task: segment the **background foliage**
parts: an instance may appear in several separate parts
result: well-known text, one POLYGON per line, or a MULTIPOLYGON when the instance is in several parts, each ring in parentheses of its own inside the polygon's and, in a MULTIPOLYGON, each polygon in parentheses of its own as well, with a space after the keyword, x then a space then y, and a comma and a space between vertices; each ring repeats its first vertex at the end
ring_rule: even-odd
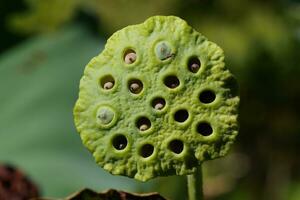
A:
POLYGON ((77 97, 79 79, 87 62, 101 51, 107 37, 117 30, 128 25, 142 22, 148 17, 154 15, 177 15, 187 20, 193 27, 218 44, 225 50, 227 65, 239 80, 241 97, 240 120, 240 134, 232 152, 228 157, 204 164, 205 169, 204 188, 207 199, 231 199, 295 200, 300 198, 300 79, 300 3, 296 1, 272 0, 261 1, 257 0, 154 0, 150 1, 130 0, 13 0, 0 2, 0 92, 0 162, 8 162, 23 168, 42 187, 43 196, 62 197, 83 187, 88 187, 100 190, 114 188, 132 191, 158 191, 170 198, 182 200, 186 190, 184 177, 176 177, 160 178, 144 184, 127 178, 113 176, 98 168, 89 154, 83 147, 73 125, 72 116, 72 108, 77 97))

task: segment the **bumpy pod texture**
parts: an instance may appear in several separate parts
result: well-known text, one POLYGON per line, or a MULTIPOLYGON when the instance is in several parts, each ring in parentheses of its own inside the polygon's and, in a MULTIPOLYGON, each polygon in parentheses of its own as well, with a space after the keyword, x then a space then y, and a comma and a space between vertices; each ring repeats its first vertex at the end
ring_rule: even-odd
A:
POLYGON ((204 161, 226 155, 238 132, 237 113, 239 101, 236 82, 231 73, 225 68, 223 50, 193 29, 182 19, 172 16, 155 16, 138 25, 129 26, 113 34, 109 39, 102 53, 91 60, 87 66, 80 83, 79 98, 74 108, 75 124, 84 144, 92 153, 97 163, 112 174, 123 175, 143 181, 159 176, 191 174, 204 161))

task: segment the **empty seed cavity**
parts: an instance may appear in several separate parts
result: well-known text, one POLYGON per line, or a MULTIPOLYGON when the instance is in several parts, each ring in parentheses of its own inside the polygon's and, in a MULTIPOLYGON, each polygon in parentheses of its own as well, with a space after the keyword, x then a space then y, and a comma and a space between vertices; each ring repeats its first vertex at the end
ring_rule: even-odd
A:
POLYGON ((107 76, 102 77, 100 80, 101 87, 105 90, 109 90, 113 88, 115 84, 115 82, 114 78, 110 75, 105 75, 107 76))
POLYGON ((189 71, 193 73, 197 73, 199 70, 201 66, 201 64, 200 60, 196 57, 191 57, 188 62, 188 67, 189 71))
POLYGON ((197 132, 202 135, 204 136, 208 136, 212 134, 213 132, 213 130, 210 124, 206 122, 202 122, 198 124, 197 127, 197 132))
POLYGON ((131 79, 128 83, 128 89, 129 89, 131 93, 135 94, 139 94, 142 90, 143 88, 143 84, 140 80, 136 79, 131 79))
POLYGON ((168 147, 169 149, 170 150, 174 153, 179 154, 183 151, 184 147, 184 145, 182 141, 177 139, 173 140, 169 143, 168 147))
POLYGON ((151 122, 148 118, 144 117, 140 117, 137 121, 136 124, 137 128, 141 131, 145 131, 149 129, 151 126, 151 122))
POLYGON ((174 115, 174 120, 181 123, 187 120, 189 116, 189 115, 188 111, 184 109, 179 109, 181 110, 176 111, 174 115))
POLYGON ((162 110, 165 106, 166 102, 163 98, 159 97, 158 97, 152 100, 152 107, 156 110, 162 110))
POLYGON ((216 96, 216 95, 213 91, 209 90, 205 90, 201 92, 199 96, 200 103, 201 101, 202 103, 207 104, 211 103, 215 100, 216 96))
POLYGON ((142 156, 144 158, 150 157, 153 153, 154 151, 154 146, 150 144, 144 144, 141 148, 139 153, 141 157, 142 156))
POLYGON ((122 150, 126 148, 128 142, 126 137, 123 135, 117 135, 113 138, 112 142, 113 146, 116 150, 122 150))
POLYGON ((130 49, 129 49, 125 51, 124 58, 124 62, 127 64, 131 64, 135 62, 137 58, 136 52, 134 50, 130 49))
POLYGON ((179 86, 180 82, 178 78, 177 77, 173 75, 168 75, 170 76, 165 77, 164 82, 165 85, 169 88, 173 89, 179 86))
POLYGON ((161 60, 165 60, 172 57, 175 54, 172 54, 172 50, 169 44, 165 42, 160 42, 156 45, 155 50, 156 56, 161 60))

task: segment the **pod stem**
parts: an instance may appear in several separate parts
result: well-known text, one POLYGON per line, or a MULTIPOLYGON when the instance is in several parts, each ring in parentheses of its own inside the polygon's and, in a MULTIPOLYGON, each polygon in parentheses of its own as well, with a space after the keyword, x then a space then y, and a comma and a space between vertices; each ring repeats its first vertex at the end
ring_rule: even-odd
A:
POLYGON ((187 179, 188 193, 188 200, 202 200, 204 199, 203 194, 202 170, 201 164, 197 169, 195 173, 190 175, 187 175, 187 179))

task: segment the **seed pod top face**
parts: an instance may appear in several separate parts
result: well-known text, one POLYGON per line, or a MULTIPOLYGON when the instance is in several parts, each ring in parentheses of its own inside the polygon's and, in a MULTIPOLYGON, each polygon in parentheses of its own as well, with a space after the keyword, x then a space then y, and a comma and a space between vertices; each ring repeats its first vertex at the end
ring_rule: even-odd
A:
POLYGON ((112 174, 123 175, 143 181, 159 176, 192 174, 198 165, 207 160, 223 156, 227 153, 238 132, 237 115, 239 100, 235 80, 230 72, 225 68, 223 50, 189 26, 184 20, 173 16, 155 16, 138 25, 129 26, 115 33, 109 39, 102 53, 91 60, 87 66, 81 79, 79 96, 74 109, 75 124, 84 144, 92 153, 97 163, 112 174))

